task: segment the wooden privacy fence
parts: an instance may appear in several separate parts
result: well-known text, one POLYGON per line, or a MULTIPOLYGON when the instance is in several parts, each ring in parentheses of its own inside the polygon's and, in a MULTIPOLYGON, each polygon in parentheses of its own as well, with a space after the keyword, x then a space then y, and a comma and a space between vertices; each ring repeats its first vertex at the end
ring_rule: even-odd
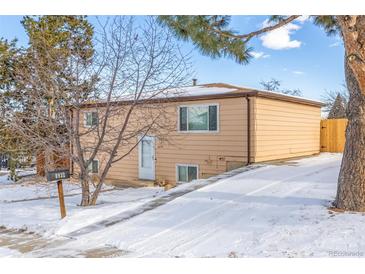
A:
POLYGON ((321 148, 321 152, 343 152, 345 143, 345 132, 347 123, 347 119, 324 119, 326 120, 321 120, 320 141, 321 148))

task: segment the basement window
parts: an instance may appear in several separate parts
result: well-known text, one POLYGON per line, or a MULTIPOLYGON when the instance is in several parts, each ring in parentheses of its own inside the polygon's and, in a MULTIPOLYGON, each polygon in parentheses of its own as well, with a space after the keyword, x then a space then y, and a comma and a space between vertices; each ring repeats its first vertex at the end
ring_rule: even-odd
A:
POLYGON ((198 166, 196 165, 183 164, 179 164, 178 166, 177 164, 177 181, 180 182, 190 182, 190 181, 198 179, 198 166))
POLYGON ((180 106, 179 109, 179 131, 186 132, 218 132, 218 107, 217 103, 212 105, 202 105, 180 106))
POLYGON ((98 113, 96 112, 87 112, 84 114, 85 126, 88 127, 97 126, 98 124, 98 113))
POLYGON ((91 173, 98 173, 99 171, 99 162, 98 160, 94 160, 89 164, 88 169, 88 171, 91 173))

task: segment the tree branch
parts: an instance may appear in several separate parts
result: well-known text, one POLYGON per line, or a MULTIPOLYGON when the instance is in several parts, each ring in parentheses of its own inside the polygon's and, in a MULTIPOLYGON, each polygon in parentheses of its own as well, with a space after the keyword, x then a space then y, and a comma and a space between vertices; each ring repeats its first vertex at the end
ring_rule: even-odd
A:
POLYGON ((264 33, 272 31, 281 27, 293 21, 301 16, 302 15, 292 15, 287 18, 280 21, 276 24, 272 26, 270 26, 251 32, 247 34, 237 35, 217 29, 208 27, 208 29, 222 36, 224 36, 230 38, 241 39, 245 41, 243 42, 247 42, 252 38, 258 36, 264 33))

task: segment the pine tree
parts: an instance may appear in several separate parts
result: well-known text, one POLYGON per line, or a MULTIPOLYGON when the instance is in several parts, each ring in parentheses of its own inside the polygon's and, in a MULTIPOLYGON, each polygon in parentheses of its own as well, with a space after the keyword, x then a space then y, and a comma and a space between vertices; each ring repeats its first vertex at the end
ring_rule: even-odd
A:
POLYGON ((9 41, 2 38, 0 38, 0 121, 2 121, 6 112, 7 107, 12 103, 11 97, 16 85, 15 76, 15 68, 17 64, 19 55, 21 50, 16 47, 16 40, 9 41))
POLYGON ((345 102, 343 98, 340 94, 338 94, 332 107, 329 113, 328 118, 329 119, 337 119, 346 118, 346 106, 345 102))
POLYGON ((0 150, 10 156, 12 160, 10 164, 14 168, 19 154, 26 152, 35 153, 39 150, 43 151, 48 149, 50 142, 42 142, 41 138, 53 139, 52 145, 56 147, 63 147, 63 143, 68 143, 68 135, 65 131, 63 126, 65 118, 58 110, 64 107, 67 102, 73 98, 73 90, 77 89, 82 97, 87 97, 90 91, 90 80, 74 79, 71 63, 87 66, 91 61, 94 55, 93 42, 93 28, 84 16, 25 16, 21 22, 29 39, 28 47, 18 48, 15 40, 9 41, 0 38, 0 126, 0 150), (41 121, 40 116, 48 116, 51 112, 55 114, 53 118, 55 123, 41 121), (24 128, 31 129, 25 133, 24 128))
MULTIPOLYGON (((94 32, 92 25, 87 20, 85 16, 24 16, 22 23, 29 38, 29 46, 23 60, 30 65, 29 74, 36 72, 38 73, 37 77, 43 78, 44 85, 43 89, 38 87, 38 92, 44 92, 45 99, 56 103, 61 102, 68 97, 68 92, 72 82, 78 80, 73 78, 72 73, 66 66, 71 62, 80 62, 86 66, 90 63, 94 54, 93 44, 92 40, 94 32), (32 67, 30 66, 36 63, 38 67, 48 68, 40 73, 36 66, 32 67), (59 86, 58 90, 54 90, 52 81, 57 81, 59 86)), ((81 83, 87 87, 89 83, 81 83)), ((84 89, 87 95, 87 88, 84 89)))

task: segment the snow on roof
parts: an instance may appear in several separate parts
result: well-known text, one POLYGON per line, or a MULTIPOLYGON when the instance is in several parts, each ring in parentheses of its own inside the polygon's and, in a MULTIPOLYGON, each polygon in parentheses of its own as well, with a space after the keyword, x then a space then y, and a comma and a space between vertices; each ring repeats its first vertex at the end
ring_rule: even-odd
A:
POLYGON ((269 94, 277 94, 281 95, 285 97, 297 99, 307 100, 321 104, 324 103, 318 100, 313 99, 300 96, 286 94, 282 93, 279 91, 277 92, 273 91, 265 90, 254 88, 245 87, 245 89, 251 90, 253 91, 257 91, 269 94))
POLYGON ((224 86, 202 85, 195 85, 197 86, 192 86, 177 88, 171 89, 167 91, 168 97, 177 95, 178 96, 188 97, 189 96, 196 96, 213 95, 230 93, 238 90, 238 88, 237 87, 229 86, 230 85, 224 86))
MULTIPOLYGON (((241 87, 235 86, 223 83, 213 83, 209 84, 204 84, 200 85, 175 88, 168 89, 160 92, 152 91, 144 93, 139 99, 148 99, 179 98, 183 99, 185 97, 199 97, 216 95, 231 94, 240 94, 248 92, 257 92, 262 95, 274 96, 277 98, 282 98, 282 100, 286 100, 293 99, 298 102, 314 104, 318 105, 322 104, 322 102, 315 100, 302 97, 298 96, 289 95, 278 92, 256 89, 257 88, 241 87)), ((119 97, 117 101, 125 101, 134 100, 134 94, 124 94, 123 96, 119 97)), ((94 104, 90 102, 89 104, 94 104)))
MULTIPOLYGON (((311 99, 300 96, 289 95, 283 93, 265 90, 255 88, 245 87, 240 87, 222 83, 215 83, 211 84, 208 84, 193 86, 186 87, 175 89, 178 95, 177 96, 185 97, 190 96, 218 95, 219 94, 247 92, 251 91, 255 91, 267 94, 280 95, 280 96, 290 98, 302 100, 307 100, 318 103, 323 103, 320 101, 311 99)), ((174 93, 171 89, 171 92, 168 96, 169 97, 174 93)))

